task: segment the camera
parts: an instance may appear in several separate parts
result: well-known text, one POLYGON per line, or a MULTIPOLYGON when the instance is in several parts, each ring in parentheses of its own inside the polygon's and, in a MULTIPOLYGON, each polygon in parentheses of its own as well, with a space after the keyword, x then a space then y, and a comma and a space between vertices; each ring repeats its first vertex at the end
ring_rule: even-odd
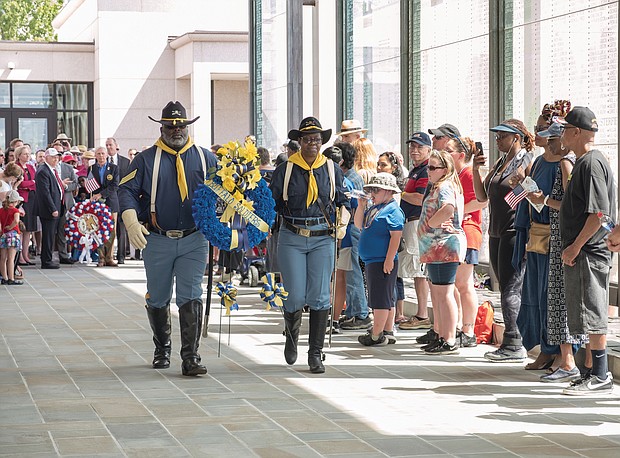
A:
POLYGON ((68 141, 64 140, 62 142, 61 140, 61 145, 65 147, 69 147, 70 145, 68 141))

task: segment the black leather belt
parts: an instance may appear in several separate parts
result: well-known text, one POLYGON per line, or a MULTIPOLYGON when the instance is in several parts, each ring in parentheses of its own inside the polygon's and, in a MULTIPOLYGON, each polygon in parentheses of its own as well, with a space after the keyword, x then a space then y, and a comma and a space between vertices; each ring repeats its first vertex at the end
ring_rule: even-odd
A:
POLYGON ((295 234, 300 235, 305 237, 322 236, 334 234, 332 229, 315 230, 311 230, 299 227, 296 226, 290 223, 286 220, 284 220, 283 223, 285 227, 295 234))
POLYGON ((184 230, 168 230, 166 231, 155 228, 150 228, 149 231, 161 235, 163 235, 171 239, 180 239, 190 235, 199 230, 195 227, 190 229, 184 230))
POLYGON ((324 217, 305 218, 285 217, 283 218, 291 224, 299 226, 312 226, 327 223, 324 217))
POLYGON ((406 222, 416 221, 419 220, 419 216, 411 216, 406 219, 406 222))

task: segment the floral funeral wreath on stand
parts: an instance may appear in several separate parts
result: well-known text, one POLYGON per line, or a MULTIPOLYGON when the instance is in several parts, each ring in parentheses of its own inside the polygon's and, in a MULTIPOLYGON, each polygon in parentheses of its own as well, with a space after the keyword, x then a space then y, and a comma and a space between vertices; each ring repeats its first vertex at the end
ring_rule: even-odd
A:
POLYGON ((68 213, 65 228, 65 234, 68 244, 73 247, 80 249, 79 263, 88 263, 92 262, 90 255, 91 251, 106 243, 109 239, 111 234, 114 229, 114 221, 109 207, 101 202, 87 200, 75 204, 68 213))
MULTIPOLYGON (((193 203, 193 215, 197 226, 211 244, 225 251, 246 251, 256 246, 266 238, 275 218, 275 203, 266 182, 261 176, 259 169, 260 160, 256 147, 252 141, 247 140, 243 146, 237 141, 228 142, 217 151, 218 162, 217 167, 209 170, 204 184, 196 190, 193 203)), ((221 298, 222 306, 226 308, 227 314, 238 308, 235 300, 236 288, 229 282, 217 284, 217 291, 221 298)))

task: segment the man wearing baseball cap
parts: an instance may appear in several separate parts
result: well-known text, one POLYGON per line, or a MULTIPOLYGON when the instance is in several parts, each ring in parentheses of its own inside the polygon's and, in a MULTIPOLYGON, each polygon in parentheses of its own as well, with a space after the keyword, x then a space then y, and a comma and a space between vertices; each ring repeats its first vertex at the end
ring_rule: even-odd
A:
POLYGON ((429 134, 433 135, 432 144, 432 148, 436 150, 443 150, 447 144, 449 140, 456 137, 460 137, 460 131, 455 126, 451 124, 445 123, 435 129, 428 129, 429 134))
POLYGON ((606 341, 608 318, 609 277, 612 259, 605 242, 606 231, 601 226, 601 215, 615 221, 617 216, 615 188, 612 169, 604 155, 594 148, 595 134, 598 130, 597 118, 589 108, 576 106, 565 117, 561 139, 563 145, 574 152, 577 158, 560 208, 560 231, 563 250, 562 259, 564 266, 565 292, 570 334, 588 334, 593 363, 592 370, 564 390, 563 394, 581 396, 599 396, 611 393, 613 389, 613 377, 607 366, 606 341))
POLYGON ((417 314, 405 322, 399 323, 399 328, 407 330, 414 329, 426 329, 431 328, 431 323, 428 315, 427 304, 429 292, 429 287, 423 271, 423 266, 420 261, 417 234, 417 226, 421 211, 422 202, 428 182, 428 161, 431 151, 431 139, 427 133, 420 131, 413 133, 407 141, 409 155, 413 165, 408 176, 404 192, 401 195, 401 208, 405 214, 405 224, 402 236, 405 243, 405 248, 399 255, 398 276, 402 278, 414 278, 415 287, 418 306, 417 314))

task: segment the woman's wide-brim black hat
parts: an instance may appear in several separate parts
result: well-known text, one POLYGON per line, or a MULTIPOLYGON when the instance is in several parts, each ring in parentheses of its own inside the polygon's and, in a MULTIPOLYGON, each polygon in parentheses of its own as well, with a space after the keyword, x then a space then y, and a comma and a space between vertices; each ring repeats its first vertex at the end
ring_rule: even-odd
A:
POLYGON ((170 101, 162 110, 161 119, 157 120, 149 116, 147 117, 153 121, 169 127, 174 126, 181 126, 190 125, 200 118, 200 116, 193 119, 187 119, 186 110, 180 102, 176 101, 174 102, 170 101))
POLYGON ((303 136, 315 133, 321 133, 322 143, 325 144, 329 141, 332 135, 332 129, 323 130, 321 124, 316 118, 312 117, 307 117, 301 121, 299 129, 294 129, 289 131, 288 136, 289 139, 298 141, 303 136))

